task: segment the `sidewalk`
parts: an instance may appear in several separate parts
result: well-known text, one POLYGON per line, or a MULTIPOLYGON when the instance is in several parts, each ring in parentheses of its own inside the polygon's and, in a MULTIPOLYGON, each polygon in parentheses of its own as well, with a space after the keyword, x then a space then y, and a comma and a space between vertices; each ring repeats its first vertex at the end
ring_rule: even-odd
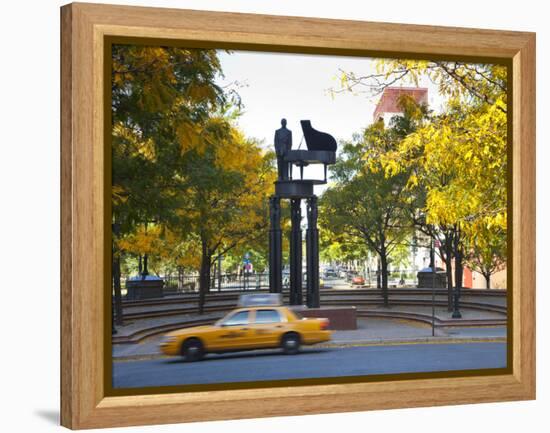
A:
MULTIPOLYGON (((490 327, 477 327, 457 328, 449 327, 436 329, 433 337, 431 326, 416 322, 395 319, 377 318, 370 318, 358 318, 358 329, 350 331, 334 331, 332 340, 328 343, 323 344, 322 347, 337 347, 353 345, 366 345, 383 344, 387 345, 409 343, 436 343, 488 341, 506 341, 506 327, 502 326, 490 327)), ((158 349, 158 345, 162 336, 158 335, 146 339, 137 344, 113 344, 113 359, 118 360, 141 358, 158 357, 162 356, 158 349)))

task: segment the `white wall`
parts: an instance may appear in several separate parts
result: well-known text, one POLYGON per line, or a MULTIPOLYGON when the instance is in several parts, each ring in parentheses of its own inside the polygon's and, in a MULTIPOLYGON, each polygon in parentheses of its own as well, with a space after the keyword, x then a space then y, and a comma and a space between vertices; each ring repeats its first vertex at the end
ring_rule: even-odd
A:
MULTIPOLYGON (((0 168, 3 207, 0 213, 2 233, 1 266, 2 316, 1 364, 3 407, 0 423, 4 431, 25 431, 38 432, 59 431, 55 421, 59 406, 59 116, 59 7, 63 2, 56 0, 17 0, 2 3, 2 41, 0 74, 2 119, 0 168)), ((496 432, 541 431, 547 428, 548 408, 550 404, 548 370, 550 363, 548 345, 549 314, 539 314, 538 363, 539 400, 535 402, 519 402, 364 413, 357 413, 139 428, 111 431, 152 432, 273 432, 332 431, 373 432, 496 432)), ((543 1, 464 0, 457 2, 395 0, 390 3, 353 1, 239 0, 121 1, 117 3, 321 17, 534 31, 538 31, 538 88, 540 101, 548 101, 549 39, 548 14, 543 1)), ((546 245, 550 244, 548 224, 539 224, 539 283, 538 304, 544 312, 550 303, 550 294, 544 269, 550 258, 546 245)), ((548 190, 550 170, 544 169, 550 162, 548 141, 539 133, 538 160, 539 217, 549 210, 548 190)), ((550 117, 548 104, 539 104, 539 126, 550 117)))

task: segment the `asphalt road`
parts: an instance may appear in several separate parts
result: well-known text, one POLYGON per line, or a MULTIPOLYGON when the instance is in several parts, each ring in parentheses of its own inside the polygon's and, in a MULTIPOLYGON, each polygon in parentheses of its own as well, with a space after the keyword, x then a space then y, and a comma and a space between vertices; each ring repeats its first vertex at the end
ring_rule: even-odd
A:
POLYGON ((120 388, 237 382, 347 376, 478 369, 506 367, 506 343, 464 343, 462 344, 417 344, 330 348, 304 348, 299 355, 284 355, 277 351, 265 351, 243 352, 220 355, 208 355, 202 362, 186 363, 177 358, 165 358, 149 360, 122 361, 113 363, 113 388, 120 388))

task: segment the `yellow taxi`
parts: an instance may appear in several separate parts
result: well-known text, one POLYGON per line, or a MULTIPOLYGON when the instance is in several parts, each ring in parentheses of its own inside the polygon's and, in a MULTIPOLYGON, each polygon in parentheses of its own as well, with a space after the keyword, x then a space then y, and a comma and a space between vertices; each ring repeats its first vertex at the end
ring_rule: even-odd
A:
POLYGON ((164 354, 172 356, 182 355, 185 361, 196 361, 201 359, 208 353, 218 353, 234 351, 275 348, 281 348, 285 354, 298 354, 301 345, 309 345, 329 341, 331 337, 328 318, 301 318, 289 308, 281 305, 257 305, 252 304, 236 309, 212 325, 186 328, 171 332, 165 335, 161 341, 160 348, 164 354))

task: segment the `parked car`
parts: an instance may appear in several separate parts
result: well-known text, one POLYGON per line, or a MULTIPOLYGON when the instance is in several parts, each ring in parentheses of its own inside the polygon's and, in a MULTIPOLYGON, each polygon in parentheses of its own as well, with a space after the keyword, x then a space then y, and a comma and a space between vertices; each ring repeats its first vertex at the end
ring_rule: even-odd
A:
POLYGON ((358 272, 356 271, 348 270, 346 273, 346 281, 350 282, 352 281, 354 277, 358 276, 358 272))
POLYGON ((365 278, 359 275, 356 275, 352 277, 352 284, 355 285, 364 285, 365 283, 365 278))
POLYGON ((338 276, 337 272, 333 269, 332 268, 328 268, 324 270, 324 278, 328 279, 331 278, 337 278, 338 276))
POLYGON ((328 319, 322 318, 300 318, 286 306, 256 306, 246 308, 239 308, 233 311, 212 325, 187 328, 171 332, 165 335, 162 340, 160 346, 161 351, 167 355, 182 355, 185 361, 196 361, 201 359, 208 353, 218 353, 234 351, 275 348, 281 348, 285 354, 298 354, 301 345, 311 345, 331 340, 331 333, 328 329, 329 323, 328 319))

